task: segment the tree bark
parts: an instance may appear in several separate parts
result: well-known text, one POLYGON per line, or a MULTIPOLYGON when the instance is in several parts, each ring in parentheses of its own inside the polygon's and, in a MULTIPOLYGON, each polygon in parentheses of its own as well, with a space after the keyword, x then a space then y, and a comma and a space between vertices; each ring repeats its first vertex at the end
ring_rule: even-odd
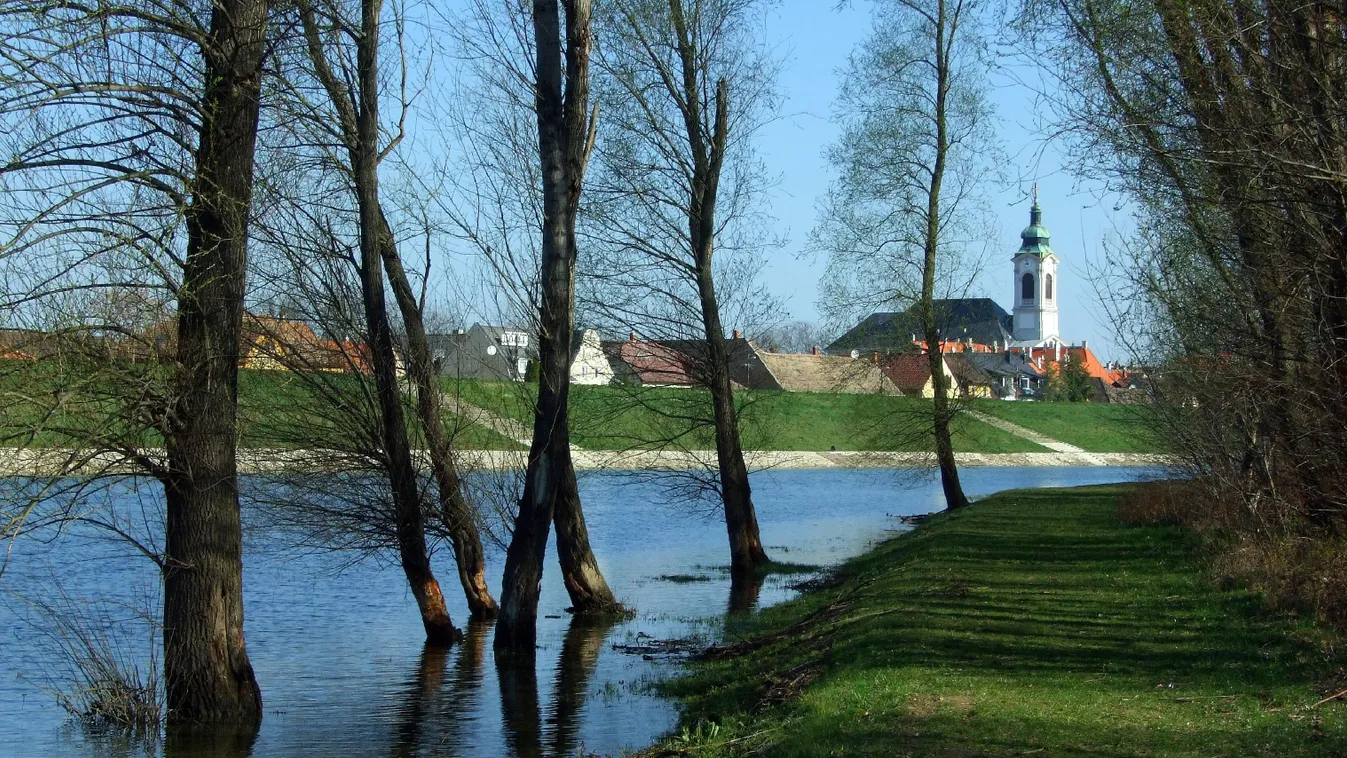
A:
POLYGON ((576 610, 589 610, 597 600, 607 607, 616 606, 588 546, 571 460, 568 423, 569 375, 574 316, 575 225, 586 157, 590 5, 588 0, 566 0, 565 90, 563 84, 560 8, 557 0, 534 0, 533 13, 536 47, 536 105, 542 173, 543 207, 541 258, 541 299, 539 325, 539 390, 525 486, 506 559, 495 647, 531 649, 535 641, 538 598, 548 535, 553 518, 559 516, 558 549, 576 610))
MULTIPOLYGON (((378 168, 380 157, 378 52, 381 0, 361 0, 361 33, 357 42, 356 81, 352 86, 341 81, 330 68, 311 6, 300 4, 301 20, 314 73, 326 92, 340 122, 339 126, 351 166, 359 217, 359 271, 371 366, 378 396, 386 471, 396 515, 395 529, 401 565, 418 607, 429 645, 451 645, 460 635, 453 626, 440 587, 431 567, 424 531, 424 515, 396 373, 397 358, 385 300, 382 267, 392 257, 398 273, 402 273, 390 229, 383 214, 379 197, 378 168)), ((469 589, 486 588, 479 575, 477 585, 464 582, 472 612, 481 613, 480 598, 469 589)), ((415 361, 414 376, 421 377, 417 369, 428 369, 429 360, 415 361)), ((390 273, 399 299, 397 277, 390 273)), ((422 405, 426 402, 425 392, 420 392, 422 405)), ((421 345, 425 348, 423 327, 421 345)), ((465 545, 470 556, 471 543, 465 545)))
POLYGON ((397 381, 395 348, 385 300, 382 270, 382 240, 385 228, 378 195, 378 137, 379 133, 377 45, 381 0, 362 0, 361 40, 357 53, 357 74, 359 81, 359 110, 356 117, 357 140, 350 152, 359 210, 360 277, 367 330, 370 342, 371 362, 379 401, 388 476, 397 519, 396 530, 402 568, 418 606, 429 645, 451 645, 459 635, 452 624, 442 592, 431 568, 425 536, 421 500, 397 381))
POLYGON ((590 544, 568 441, 565 454, 564 469, 555 501, 554 518, 558 556, 563 581, 571 601, 571 612, 584 615, 599 615, 623 612, 600 570, 590 544))
POLYGON ((729 362, 713 276, 713 264, 716 206, 720 175, 728 143, 728 83, 722 79, 717 83, 709 146, 705 134, 707 126, 701 104, 699 56, 684 17, 680 0, 670 0, 671 19, 677 36, 682 72, 683 93, 680 97, 693 165, 689 196, 688 223, 706 344, 704 373, 713 404, 720 488, 730 548, 732 576, 742 578, 770 562, 762 546, 742 446, 729 371, 729 362))
POLYGON ((187 214, 188 246, 179 299, 175 422, 165 439, 170 470, 165 478, 166 508, 163 633, 166 700, 169 723, 261 723, 261 694, 245 649, 242 581, 242 543, 236 463, 238 363, 246 272, 246 247, 268 6, 265 0, 223 0, 213 9, 205 54, 205 87, 192 202, 187 214))
POLYGON ((934 286, 940 229, 940 198, 949 144, 947 132, 946 102, 949 94, 951 61, 945 35, 949 24, 944 0, 939 0, 935 27, 937 88, 935 100, 936 152, 928 193, 927 226, 925 235, 921 303, 921 311, 934 392, 933 405, 933 429, 936 452, 947 509, 953 510, 967 506, 968 501, 961 487, 950 431, 951 411, 949 393, 950 383, 944 372, 943 354, 934 305, 934 286))
POLYGON ((409 370, 417 387, 419 416, 429 451, 432 473, 437 485, 440 515, 450 535, 460 580, 472 619, 496 618, 499 609, 487 586, 483 548, 472 509, 464 496, 451 446, 444 432, 440 392, 436 382, 422 311, 403 268, 390 227, 380 211, 382 259, 407 333, 409 370))

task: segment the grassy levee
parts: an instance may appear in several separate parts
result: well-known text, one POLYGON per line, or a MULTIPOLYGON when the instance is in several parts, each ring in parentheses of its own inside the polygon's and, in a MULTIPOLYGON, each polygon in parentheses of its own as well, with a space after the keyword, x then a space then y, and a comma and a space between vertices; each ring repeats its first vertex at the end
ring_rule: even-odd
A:
MULTIPOLYGON (((739 405, 744 448, 751 450, 809 451, 921 451, 933 449, 928 434, 921 431, 929 422, 929 401, 896 396, 739 390, 735 395, 739 405)), ((676 438, 686 449, 715 449, 713 430, 709 425, 710 401, 706 392, 698 389, 573 385, 570 392, 572 441, 581 447, 598 450, 615 450, 656 446, 662 441, 676 438)), ((507 382, 446 380, 446 390, 494 413, 526 424, 532 422, 532 385, 507 382)), ((960 451, 986 453, 1047 452, 1046 448, 971 418, 961 417, 955 421, 955 448, 960 451)))
POLYGON ((977 400, 969 406, 974 410, 1004 419, 1054 439, 1074 445, 1090 452, 1149 453, 1166 452, 1164 444, 1149 422, 1150 406, 1089 403, 1049 402, 1009 402, 994 400, 977 400))
POLYGON ((888 541, 841 567, 840 584, 752 616, 727 631, 732 644, 666 687, 685 704, 681 730, 647 755, 890 756, 1339 756, 1347 754, 1347 703, 1315 703, 1347 685, 1328 683, 1335 670, 1323 634, 1307 624, 1270 614, 1250 591, 1219 589, 1207 579, 1191 538, 1175 527, 1124 527, 1115 514, 1121 487, 1005 492, 957 513, 937 516, 913 533, 888 541))
MULTIPOLYGON (((147 391, 167 392, 168 378, 157 366, 129 363, 102 374, 89 371, 87 366, 0 360, 0 446, 69 447, 83 443, 108 444, 119 441, 150 447, 162 447, 162 435, 147 426, 137 407, 147 391)), ((372 388, 364 387, 358 377, 336 373, 321 376, 330 392, 326 395, 287 371, 240 370, 239 377, 239 447, 244 448, 293 448, 323 446, 325 440, 348 432, 352 419, 333 408, 334 397, 373 409, 372 388)), ((463 449, 518 449, 522 446, 488 428, 456 416, 450 408, 445 408, 445 419, 455 445, 463 449)), ((414 398, 408 393, 406 404, 407 417, 415 417, 414 398)))

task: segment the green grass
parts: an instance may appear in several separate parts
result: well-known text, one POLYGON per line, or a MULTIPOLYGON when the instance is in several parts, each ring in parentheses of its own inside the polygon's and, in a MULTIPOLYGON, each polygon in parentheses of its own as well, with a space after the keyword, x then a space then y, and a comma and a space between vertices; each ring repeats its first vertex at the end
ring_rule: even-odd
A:
POLYGON ((1012 402, 985 400, 971 403, 971 409, 1010 421, 1057 440, 1077 446, 1091 452, 1164 452, 1163 446, 1147 425, 1150 406, 1059 402, 1012 402))
MULTIPOLYGON (((168 375, 158 375, 158 367, 142 364, 125 364, 121 373, 108 372, 101 376, 82 371, 83 367, 44 362, 0 361, 0 445, 61 448, 88 442, 105 445, 124 443, 157 448, 164 444, 161 435, 133 411, 146 387, 164 395, 168 392, 168 375)), ((326 396, 286 371, 240 370, 239 375, 239 444, 241 448, 287 448, 320 447, 337 435, 350 434, 356 417, 338 412, 335 406, 338 400, 372 411, 373 396, 365 392, 358 377, 342 374, 326 374, 321 377, 331 391, 326 396)), ((456 445, 464 449, 518 449, 522 446, 488 428, 460 419, 446 409, 445 418, 456 445)), ((417 410, 409 396, 404 410, 412 418, 417 410)))
MULTIPOLYGON (((929 401, 906 397, 741 390, 735 394, 740 404, 741 432, 746 450, 815 451, 923 451, 933 448, 928 431, 929 401)), ((663 440, 676 439, 687 449, 715 449, 713 431, 709 424, 710 398, 705 390, 576 385, 571 388, 571 439, 582 448, 612 450, 654 446, 663 440)), ((525 424, 532 421, 533 386, 510 382, 464 381, 445 384, 448 391, 457 392, 464 400, 525 424)), ((988 453, 1046 452, 1045 448, 973 419, 960 417, 955 423, 955 450, 988 453)))
POLYGON ((1328 636, 1301 622, 1271 614, 1246 590, 1219 590, 1205 576, 1190 538, 1175 528, 1121 526, 1115 514, 1120 487, 1009 492, 941 517, 844 565, 842 584, 765 611, 727 630, 727 639, 742 640, 730 655, 694 665, 689 676, 664 686, 685 705, 682 728, 651 754, 805 756, 825 755, 922 756, 1339 756, 1347 754, 1347 703, 1313 704, 1344 686, 1323 644, 1328 636))

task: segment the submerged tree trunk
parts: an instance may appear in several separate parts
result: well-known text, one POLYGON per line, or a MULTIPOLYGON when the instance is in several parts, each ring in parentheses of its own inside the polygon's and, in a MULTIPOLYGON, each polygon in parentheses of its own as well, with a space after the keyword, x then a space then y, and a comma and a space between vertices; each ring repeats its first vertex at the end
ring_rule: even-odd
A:
POLYGON ((206 82, 192 202, 187 214, 188 248, 179 297, 175 423, 165 438, 170 472, 165 478, 166 506, 163 631, 166 700, 169 722, 258 724, 262 716, 261 696, 245 647, 242 581, 242 542, 236 466, 238 356, 242 327, 246 266, 246 247, 268 6, 265 0, 224 0, 214 8, 204 53, 206 82))
POLYGON ((424 529, 424 514, 397 378, 397 358, 385 299, 382 267, 389 256, 397 256, 379 199, 378 170, 380 155, 378 52, 382 0, 361 0, 361 31, 356 44, 356 82, 343 82, 330 68, 312 7, 302 2, 300 12, 310 59, 340 121, 340 132, 349 157, 359 216, 359 269, 366 329, 370 343, 370 361, 377 391, 386 471, 396 515, 395 529, 401 565, 418 607, 429 645, 451 645, 459 636, 451 621, 441 589, 431 567, 424 529))
POLYGON ((382 268, 384 225, 378 195, 378 49, 381 0, 362 0, 361 43, 357 49, 358 103, 354 145, 349 149, 359 209, 360 278, 367 331, 370 342, 371 361, 379 402, 387 469, 396 516, 396 531, 401 565, 418 607, 429 644, 451 645, 457 637, 439 585, 431 567, 426 543, 420 495, 397 380, 394 341, 386 306, 382 268))
POLYGON ((577 614, 606 614, 622 611, 600 570, 590 544, 569 445, 565 453, 564 469, 554 508, 554 521, 559 562, 564 583, 572 604, 570 611, 577 614))
POLYGON ((450 535, 460 580, 473 619, 496 618, 498 607, 487 586, 483 548, 473 511, 465 498, 450 444, 445 435, 439 388, 436 383, 421 307, 414 294, 395 246, 391 229, 380 211, 381 249, 384 266, 401 313, 408 344, 408 368, 417 387, 419 416, 429 451, 431 469, 437 485, 440 514, 450 535))
POLYGON ((697 77, 699 71, 696 54, 678 0, 671 0, 672 17, 678 36, 683 79, 685 122, 693 159, 688 220, 706 345, 704 371, 713 402, 720 488, 730 546, 732 575, 742 577, 767 564, 769 560, 762 546, 745 462, 729 373, 729 359, 713 276, 713 264, 716 204, 721 170, 728 142, 728 84, 722 79, 716 86, 714 120, 708 145, 697 77))
POLYGON ((559 552, 570 552, 563 565, 576 609, 587 610, 597 598, 607 607, 615 604, 589 549, 571 463, 568 422, 569 376, 574 314, 575 223, 587 154, 588 61, 591 48, 589 0, 566 0, 565 67, 562 63, 560 6, 556 0, 534 0, 533 11, 536 51, 536 103, 543 198, 539 335, 539 389, 525 485, 506 561, 495 647, 531 650, 535 641, 537 608, 547 540, 552 520, 559 515, 559 552))
POLYGON ((708 382, 714 408, 717 454, 721 494, 730 547, 732 576, 744 576, 769 563, 761 542, 740 435, 732 388, 729 377, 729 363, 710 267, 710 255, 708 251, 704 268, 699 255, 699 286, 703 319, 706 333, 708 382))
POLYGON ((946 39, 948 24, 944 0, 939 0, 935 23, 935 57, 936 89, 933 114, 936 128, 936 152, 928 189, 921 297, 920 305, 934 393, 933 404, 933 429, 936 452, 947 509, 952 510, 967 506, 968 502, 960 484, 950 429, 951 413, 949 381, 944 372, 943 354, 934 305, 934 288, 940 229, 940 199, 949 145, 946 105, 950 87, 951 59, 946 39))

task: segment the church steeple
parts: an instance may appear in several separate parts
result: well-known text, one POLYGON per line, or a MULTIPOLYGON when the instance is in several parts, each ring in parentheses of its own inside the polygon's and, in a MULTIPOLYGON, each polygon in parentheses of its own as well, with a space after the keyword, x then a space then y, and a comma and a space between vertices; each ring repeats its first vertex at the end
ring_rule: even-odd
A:
POLYGON ((1050 233, 1042 224, 1042 209, 1038 200, 1037 184, 1033 188, 1033 201, 1030 211, 1030 225, 1021 232, 1022 245, 1013 258, 1013 336, 1017 342, 1029 345, 1042 345, 1059 339, 1056 277, 1058 260, 1049 243, 1050 233))
POLYGON ((1042 224, 1042 210, 1038 201, 1037 184, 1033 188, 1033 203, 1030 210, 1030 225, 1023 230, 1021 234, 1022 244, 1018 254, 1028 253, 1043 256, 1054 254, 1049 243, 1050 233, 1042 224))

